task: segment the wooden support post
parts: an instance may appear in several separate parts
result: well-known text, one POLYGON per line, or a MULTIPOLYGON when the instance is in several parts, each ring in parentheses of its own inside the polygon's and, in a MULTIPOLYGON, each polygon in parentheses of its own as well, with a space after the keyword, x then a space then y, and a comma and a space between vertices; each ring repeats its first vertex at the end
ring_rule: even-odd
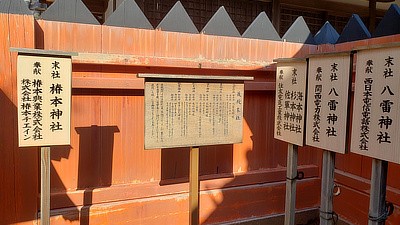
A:
POLYGON ((113 0, 113 11, 114 13, 117 7, 117 0, 113 0))
POLYGON ((50 225, 50 147, 41 147, 41 213, 40 215, 41 225, 50 225))
POLYGON ((373 159, 372 165, 371 182, 369 213, 369 225, 385 225, 385 220, 381 221, 380 220, 386 212, 386 188, 387 174, 388 162, 383 160, 373 159))
POLYGON ((322 180, 321 183, 321 196, 320 219, 320 225, 333 225, 333 204, 334 186, 334 182, 335 160, 335 152, 328 151, 324 151, 323 154, 322 180))
POLYGON ((295 211, 296 189, 296 183, 297 171, 298 151, 298 147, 299 146, 288 143, 287 162, 287 173, 286 188, 285 211, 285 225, 294 225, 295 219, 295 211))
POLYGON ((281 8, 280 3, 281 5, 281 0, 273 0, 272 5, 272 24, 274 25, 275 29, 280 36, 280 17, 281 13, 280 12, 281 8))
POLYGON ((189 185, 189 219, 190 225, 198 225, 199 223, 199 147, 191 147, 190 150, 190 164, 189 185))
POLYGON ((375 28, 376 18, 376 2, 378 1, 374 0, 369 0, 369 32, 372 34, 375 28))

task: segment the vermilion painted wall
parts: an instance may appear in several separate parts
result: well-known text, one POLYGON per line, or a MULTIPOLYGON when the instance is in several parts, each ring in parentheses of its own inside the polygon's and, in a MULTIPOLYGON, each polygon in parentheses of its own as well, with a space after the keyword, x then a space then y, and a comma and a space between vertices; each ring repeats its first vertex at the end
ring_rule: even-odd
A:
MULTIPOLYGON (((40 48, 50 50, 73 51, 81 53, 95 53, 132 55, 129 59, 114 55, 107 61, 82 57, 73 58, 73 79, 71 147, 51 147, 51 190, 52 224, 188 224, 188 189, 189 153, 187 148, 148 150, 143 150, 144 110, 143 80, 136 78, 136 73, 168 73, 218 75, 243 75, 254 76, 256 80, 245 84, 244 134, 242 144, 202 147, 200 151, 201 196, 200 203, 201 223, 206 224, 275 214, 284 212, 286 152, 287 144, 273 139, 274 95, 275 70, 273 66, 267 68, 274 58, 287 57, 304 57, 307 53, 344 50, 365 42, 358 42, 334 46, 311 46, 291 43, 158 31, 45 21, 35 21, 31 16, 0 14, 0 58, 2 65, 0 69, 0 116, 4 121, 0 129, 0 183, 0 217, 3 224, 36 224, 40 206, 38 148, 17 148, 16 54, 8 51, 10 47, 40 48)), ((342 186, 342 195, 335 199, 335 210, 346 219, 363 224, 367 216, 370 166, 371 159, 350 154, 345 156, 337 156, 337 180, 342 186), (357 201, 348 202, 349 196, 357 201)), ((296 209, 318 208, 320 195, 320 172, 322 157, 322 150, 306 147, 299 150, 299 170, 304 171, 306 178, 298 183, 296 209)), ((393 179, 396 166, 390 165, 388 200, 398 205, 396 193, 400 187, 393 179)), ((389 224, 400 220, 397 207, 394 216, 390 217, 389 224)), ((388 41, 383 37, 372 41, 388 41)), ((394 36, 390 41, 398 40, 399 36, 394 36)))

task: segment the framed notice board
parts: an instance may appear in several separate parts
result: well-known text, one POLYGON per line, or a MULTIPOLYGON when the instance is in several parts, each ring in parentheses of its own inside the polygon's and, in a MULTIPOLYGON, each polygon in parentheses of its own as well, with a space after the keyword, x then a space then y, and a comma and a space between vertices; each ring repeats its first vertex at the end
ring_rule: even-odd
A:
POLYGON ((195 146, 227 144, 238 143, 242 142, 243 130, 244 80, 252 80, 252 77, 214 76, 168 75, 160 74, 139 74, 138 77, 145 78, 145 149, 150 149, 195 146))

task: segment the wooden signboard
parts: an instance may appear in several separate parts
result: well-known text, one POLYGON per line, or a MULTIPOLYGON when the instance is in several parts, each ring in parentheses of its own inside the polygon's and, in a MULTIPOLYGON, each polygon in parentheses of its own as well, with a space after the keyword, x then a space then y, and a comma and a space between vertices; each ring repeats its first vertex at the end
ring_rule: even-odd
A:
POLYGON ((242 142, 243 126, 243 116, 244 84, 243 80, 249 78, 241 77, 194 76, 174 75, 140 74, 137 76, 146 78, 145 87, 145 149, 149 149, 196 146, 239 143, 242 142), (174 79, 165 79, 165 77, 172 78, 174 79))
POLYGON ((145 81, 145 149, 150 149, 180 147, 190 147, 189 201, 189 225, 199 225, 199 146, 206 145, 229 144, 242 142, 243 126, 244 80, 253 80, 253 77, 209 76, 153 74, 139 74, 138 77, 146 78, 145 81))
POLYGON ((41 197, 40 206, 40 224, 45 225, 50 225, 50 163, 51 159, 50 154, 50 146, 55 145, 70 145, 70 121, 71 99, 71 84, 72 70, 71 57, 78 55, 77 53, 35 49, 10 48, 10 52, 18 52, 17 65, 18 127, 19 143, 19 147, 36 146, 41 147, 40 170, 41 176, 40 193, 41 197))
POLYGON ((400 163, 400 153, 399 124, 400 118, 399 109, 400 103, 399 99, 400 93, 400 74, 397 72, 400 71, 400 48, 398 45, 387 48, 369 48, 366 46, 362 49, 357 49, 357 63, 354 100, 352 130, 352 135, 351 152, 390 162, 400 163))
POLYGON ((276 85, 275 117, 274 136, 275 138, 283 141, 288 142, 287 159, 287 172, 285 206, 285 225, 293 225, 295 221, 296 180, 299 176, 297 169, 297 165, 298 145, 303 146, 304 142, 305 119, 307 82, 307 63, 306 59, 301 59, 292 58, 288 59, 277 59, 273 62, 277 62, 276 85))
POLYGON ((341 52, 339 53, 330 53, 309 55, 308 90, 307 98, 306 135, 306 145, 307 145, 343 154, 347 152, 347 147, 349 107, 349 96, 351 89, 351 75, 352 61, 351 52, 341 52))
POLYGON ((70 119, 71 97, 71 73, 72 69, 71 58, 59 57, 48 57, 25 55, 18 55, 17 73, 18 105, 18 121, 19 147, 34 146, 70 145, 70 119))
POLYGON ((275 114, 275 121, 274 138, 296 145, 303 146, 304 142, 304 126, 306 105, 307 65, 306 59, 278 59, 273 61, 278 63, 277 67, 276 82, 276 91, 275 114))

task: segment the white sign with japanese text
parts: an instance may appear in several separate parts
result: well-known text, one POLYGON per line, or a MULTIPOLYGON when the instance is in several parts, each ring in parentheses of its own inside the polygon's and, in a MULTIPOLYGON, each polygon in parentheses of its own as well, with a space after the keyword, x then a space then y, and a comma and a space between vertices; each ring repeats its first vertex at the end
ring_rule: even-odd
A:
POLYGON ((347 150, 347 145, 346 140, 348 133, 348 117, 349 93, 351 90, 350 70, 351 60, 350 53, 349 55, 309 57, 309 63, 307 104, 306 131, 306 145, 344 154, 347 150))
POLYGON ((357 63, 353 112, 352 131, 351 152, 371 157, 396 163, 400 163, 400 151, 399 126, 400 116, 399 112, 400 76, 400 47, 394 47, 392 48, 386 48, 362 50, 357 53, 357 63))
POLYGON ((274 138, 301 146, 304 146, 304 126, 306 94, 306 85, 307 63, 305 59, 301 61, 291 62, 278 62, 276 78, 276 90, 274 138))
POLYGON ((167 148, 178 147, 211 145, 239 143, 242 142, 243 126, 244 82, 239 83, 197 82, 151 82, 145 81, 145 149, 167 148))
POLYGON ((71 77, 72 67, 71 58, 46 57, 19 55, 17 68, 18 112, 18 121, 19 147, 36 146, 70 145, 70 120, 71 98, 71 77))

